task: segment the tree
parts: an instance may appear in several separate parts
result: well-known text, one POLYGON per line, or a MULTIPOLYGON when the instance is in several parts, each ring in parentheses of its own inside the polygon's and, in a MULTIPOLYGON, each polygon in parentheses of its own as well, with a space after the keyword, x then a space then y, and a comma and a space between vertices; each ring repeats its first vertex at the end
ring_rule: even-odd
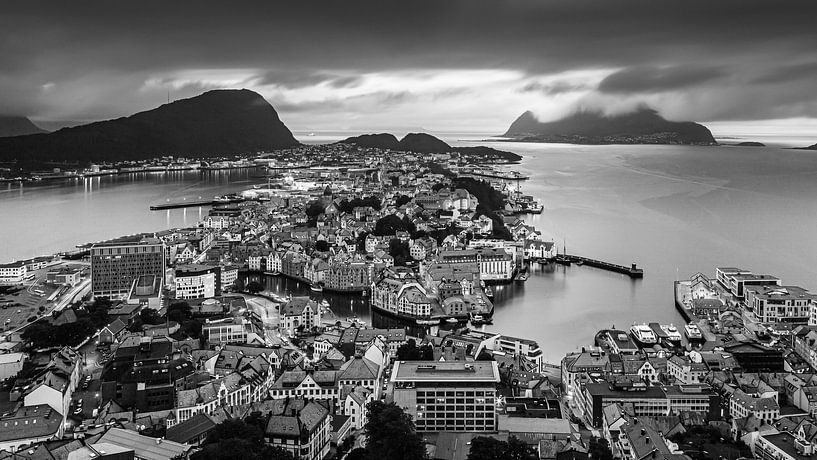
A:
POLYGON ((538 455, 533 448, 514 436, 510 436, 507 441, 502 441, 492 437, 479 436, 472 439, 471 445, 468 456, 468 460, 536 460, 538 455))
POLYGON ((140 312, 139 316, 143 324, 151 325, 155 325, 162 324, 164 320, 157 312, 157 311, 151 308, 143 308, 140 312))
POLYGON ((406 361, 433 360, 433 348, 429 345, 418 347, 414 339, 409 339, 406 344, 399 346, 397 352, 398 360, 406 361))
POLYGON ((471 439, 471 445, 467 459, 470 460, 496 460, 501 459, 505 456, 507 449, 507 443, 492 437, 483 436, 479 436, 471 439))
POLYGON ((368 420, 365 426, 365 431, 367 438, 367 449, 370 459, 406 460, 425 459, 427 455, 423 440, 415 431, 415 427, 410 415, 406 414, 401 407, 392 402, 388 403, 377 400, 367 403, 368 420))
POLYGON ((389 241, 389 255, 394 258, 394 264, 397 266, 405 266, 407 261, 411 260, 410 249, 407 243, 396 238, 394 238, 389 241))
POLYGON ((317 240, 315 244, 315 248, 316 250, 321 252, 325 252, 329 251, 330 247, 328 241, 324 240, 317 240))
POLYGON ((319 200, 314 201, 310 202, 305 211, 306 215, 311 219, 314 219, 324 213, 325 207, 323 203, 319 200))
POLYGON ((607 440, 603 438, 598 438, 594 437, 590 439, 588 447, 588 452, 593 459, 606 460, 613 460, 613 455, 607 440))
POLYGON ((261 292, 265 289, 263 285, 260 282, 256 281, 251 281, 247 284, 246 289, 247 291, 252 294, 257 294, 261 292))
POLYGON ((404 195, 399 195, 395 197, 395 206, 398 207, 402 206, 410 202, 411 202, 412 198, 408 196, 404 195))
POLYGON ((237 458, 243 460, 295 460, 295 456, 285 450, 267 445, 264 441, 262 429, 256 423, 248 424, 241 420, 226 420, 215 427, 208 433, 203 449, 191 455, 191 460, 233 460, 237 458))
POLYGON ((369 459, 367 450, 359 447, 350 451, 344 460, 367 460, 369 459))
POLYGON ((190 305, 185 301, 178 301, 180 302, 175 302, 170 305, 167 310, 167 316, 168 320, 176 322, 182 324, 185 320, 189 320, 192 316, 192 309, 190 305))

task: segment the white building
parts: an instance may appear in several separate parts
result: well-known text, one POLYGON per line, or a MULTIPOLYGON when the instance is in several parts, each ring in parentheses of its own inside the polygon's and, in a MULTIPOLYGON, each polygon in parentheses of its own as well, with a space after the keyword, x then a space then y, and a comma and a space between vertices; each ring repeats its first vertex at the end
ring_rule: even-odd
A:
POLYGON ((321 319, 321 315, 320 306, 313 300, 308 297, 295 297, 288 300, 285 304, 281 305, 279 315, 279 329, 292 337, 300 327, 309 330, 311 327, 320 325, 321 319))
POLYGON ((25 279, 27 272, 26 265, 22 262, 14 262, 7 264, 0 264, 0 285, 13 285, 22 284, 25 279))
POLYGON ((215 296, 221 279, 219 267, 204 265, 199 265, 191 264, 177 267, 175 273, 176 299, 191 299, 210 298, 215 296))

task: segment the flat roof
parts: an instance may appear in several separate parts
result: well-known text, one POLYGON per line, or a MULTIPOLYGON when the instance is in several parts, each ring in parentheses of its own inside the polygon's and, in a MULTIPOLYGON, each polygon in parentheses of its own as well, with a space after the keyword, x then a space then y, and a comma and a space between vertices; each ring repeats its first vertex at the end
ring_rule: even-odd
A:
POLYGON ((392 382, 487 382, 498 383, 500 379, 497 363, 493 361, 455 362, 421 361, 398 361, 395 365, 392 375, 392 382))

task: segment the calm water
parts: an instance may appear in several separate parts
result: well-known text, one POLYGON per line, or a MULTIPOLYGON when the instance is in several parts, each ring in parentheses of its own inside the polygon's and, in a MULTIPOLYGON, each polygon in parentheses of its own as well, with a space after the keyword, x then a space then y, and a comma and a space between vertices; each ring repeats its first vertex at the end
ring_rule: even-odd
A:
MULTIPOLYGON (((646 270, 645 278, 639 281, 587 267, 536 267, 528 282, 496 288, 494 324, 488 329, 538 340, 549 360, 558 361, 565 352, 590 343, 596 330, 613 325, 624 329, 636 321, 682 322, 673 307, 672 280, 701 271, 712 275, 717 265, 733 265, 781 276, 785 282, 817 290, 817 269, 813 265, 817 242, 817 153, 768 147, 585 146, 497 143, 497 147, 523 154, 521 169, 533 176, 521 185, 523 193, 533 194, 545 204, 545 213, 528 219, 561 246, 565 242, 569 252, 623 264, 635 262, 646 270)), ((207 208, 150 212, 148 206, 168 199, 193 198, 237 191, 259 181, 253 170, 212 173, 182 172, 171 175, 147 174, 123 177, 105 177, 41 186, 8 186, 0 192, 0 262, 71 248, 76 244, 125 234, 194 224, 207 208)), ((339 316, 355 316, 379 326, 387 325, 384 318, 371 316, 364 302, 341 297, 328 299, 339 316)), ((284 293, 290 289, 306 294, 306 288, 271 279, 269 289, 284 293)), ((445 139, 453 143, 466 138, 454 136, 445 139)))

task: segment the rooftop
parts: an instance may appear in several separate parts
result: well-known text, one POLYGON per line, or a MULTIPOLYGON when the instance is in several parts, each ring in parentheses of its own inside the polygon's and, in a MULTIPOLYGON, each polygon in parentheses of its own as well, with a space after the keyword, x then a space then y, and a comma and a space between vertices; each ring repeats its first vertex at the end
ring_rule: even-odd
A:
POLYGON ((500 379, 497 363, 493 361, 455 362, 420 361, 400 361, 395 364, 392 376, 392 381, 397 382, 487 382, 498 383, 500 379))

